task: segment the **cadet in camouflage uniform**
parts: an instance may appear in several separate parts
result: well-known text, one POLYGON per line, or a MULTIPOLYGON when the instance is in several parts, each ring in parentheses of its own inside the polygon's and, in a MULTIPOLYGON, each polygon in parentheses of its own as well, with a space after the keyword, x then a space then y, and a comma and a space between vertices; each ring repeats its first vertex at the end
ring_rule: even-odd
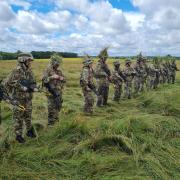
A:
POLYGON ((65 81, 65 78, 62 72, 59 68, 60 65, 62 61, 62 57, 61 57, 57 54, 55 54, 51 56, 50 60, 50 64, 45 71, 43 75, 42 81, 43 85, 46 89, 47 93, 48 107, 48 125, 52 125, 59 120, 59 113, 62 107, 63 100, 62 97, 63 89, 65 81))
POLYGON ((96 88, 93 81, 94 72, 92 67, 93 61, 89 56, 87 56, 84 58, 83 65, 84 63, 83 68, 81 73, 80 82, 80 86, 81 84, 83 94, 85 99, 84 108, 84 112, 90 114, 94 113, 93 112, 94 99, 93 94, 94 93, 96 93, 96 88))
POLYGON ((95 69, 95 76, 97 83, 97 89, 98 93, 97 102, 97 106, 100 107, 104 105, 107 105, 109 90, 109 85, 111 78, 111 73, 107 64, 106 65, 106 61, 108 57, 107 48, 104 48, 100 53, 98 57, 100 58, 97 65, 95 69))
POLYGON ((158 59, 156 57, 154 60, 154 68, 156 69, 155 73, 156 71, 156 77, 154 83, 154 88, 155 90, 158 86, 160 82, 160 71, 161 73, 160 67, 160 63, 158 59))
POLYGON ((134 84, 135 94, 137 94, 143 91, 144 87, 144 72, 145 74, 142 62, 138 57, 137 62, 134 68, 136 74, 134 80, 134 84))
POLYGON ((170 64, 170 81, 173 85, 175 83, 176 75, 176 71, 178 71, 178 70, 175 60, 172 60, 170 64))
POLYGON ((11 93, 13 99, 17 100, 25 109, 25 111, 20 110, 18 107, 14 106, 13 109, 13 113, 14 127, 16 136, 16 140, 20 143, 24 143, 25 141, 26 140, 22 137, 23 129, 23 123, 25 123, 27 132, 26 134, 27 136, 32 138, 36 137, 36 135, 33 128, 31 124, 32 106, 33 91, 34 92, 38 91, 38 90, 36 86, 36 82, 33 74, 31 68, 31 63, 33 59, 32 55, 29 53, 20 53, 18 57, 18 64, 16 68, 11 73, 7 78, 4 83, 5 86, 9 93, 11 93), (26 83, 22 83, 25 82, 26 80, 26 83))
POLYGON ((131 67, 131 62, 128 58, 128 60, 126 60, 125 64, 125 68, 123 72, 125 79, 125 84, 124 89, 125 97, 129 99, 133 98, 132 97, 132 82, 136 73, 135 74, 135 70, 131 67))
POLYGON ((114 94, 113 101, 115 101, 119 102, 122 92, 123 76, 123 74, 120 68, 120 63, 119 61, 115 61, 114 63, 113 61, 114 67, 114 71, 112 72, 112 76, 111 80, 112 78, 112 82, 114 85, 114 94))
POLYGON ((168 70, 165 62, 163 62, 162 65, 162 72, 163 80, 163 84, 166 83, 167 83, 168 75, 168 70))
POLYGON ((164 75, 163 66, 161 62, 160 66, 159 70, 160 68, 160 76, 159 80, 160 84, 163 84, 164 80, 164 75))
POLYGON ((143 88, 145 84, 147 89, 148 87, 147 81, 148 75, 149 71, 148 73, 148 67, 147 62, 148 62, 147 58, 143 57, 142 61, 143 71, 144 72, 143 75, 143 88))
POLYGON ((4 88, 2 83, 2 79, 0 78, 0 125, 2 123, 2 119, 1 106, 1 102, 3 99, 3 92, 1 92, 2 89, 4 88))
POLYGON ((148 78, 147 79, 148 89, 155 89, 156 87, 156 75, 158 71, 158 69, 156 69, 153 63, 151 63, 148 68, 148 78))

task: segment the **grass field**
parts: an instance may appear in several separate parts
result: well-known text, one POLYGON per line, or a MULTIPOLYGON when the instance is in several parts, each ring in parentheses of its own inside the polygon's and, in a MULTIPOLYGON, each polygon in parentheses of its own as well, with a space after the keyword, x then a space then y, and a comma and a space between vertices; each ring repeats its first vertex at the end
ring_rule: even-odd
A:
MULTIPOLYGON (((45 94, 35 93, 33 101, 33 123, 39 136, 34 140, 26 138, 27 141, 25 145, 18 144, 14 140, 12 129, 11 110, 9 105, 2 102, 3 122, 0 128, 0 179, 36 179, 71 179, 75 180, 84 179, 102 179, 107 180, 111 179, 115 180, 128 179, 136 180, 159 179, 166 180, 175 179, 180 179, 180 71, 177 74, 177 81, 175 85, 163 85, 154 91, 146 92, 134 99, 130 100, 122 100, 119 104, 112 102, 113 90, 111 86, 109 100, 110 106, 103 108, 95 108, 94 116, 85 116, 82 112, 83 98, 79 84, 79 78, 82 65, 82 60, 78 59, 65 59, 63 65, 64 73, 67 79, 67 83, 64 92, 64 103, 62 111, 60 115, 60 121, 54 128, 47 128, 47 104, 45 94), (3 142, 10 141, 10 146, 3 142)), ((39 84, 43 71, 48 64, 48 60, 35 60, 33 63, 33 70, 39 84)), ((16 61, 0 61, 0 76, 4 77, 16 66, 16 61)), ((109 62, 112 70, 112 59, 109 62)), ((180 69, 180 62, 177 63, 180 69)))

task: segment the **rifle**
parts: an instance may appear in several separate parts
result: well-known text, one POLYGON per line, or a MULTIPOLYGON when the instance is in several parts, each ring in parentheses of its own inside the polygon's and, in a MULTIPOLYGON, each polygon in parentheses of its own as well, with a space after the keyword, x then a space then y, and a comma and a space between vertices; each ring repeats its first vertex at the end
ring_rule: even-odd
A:
POLYGON ((94 84, 90 83, 88 83, 88 87, 97 95, 98 95, 98 93, 96 89, 96 86, 94 84))
POLYGON ((111 82, 110 76, 111 78, 111 72, 105 63, 104 63, 103 67, 102 67, 107 76, 108 80, 111 82))
POLYGON ((34 89, 37 88, 36 83, 30 81, 25 79, 22 80, 18 83, 22 86, 27 88, 27 92, 31 93, 34 92, 34 89))
MULTIPOLYGON (((0 81, 0 104, 2 100, 12 105, 13 106, 14 106, 18 107, 21 111, 25 111, 25 107, 23 106, 17 101, 10 97, 8 93, 7 93, 5 89, 1 83, 0 81)), ((2 120, 1 117, 0 115, 0 117, 0 125, 2 120)))
POLYGON ((62 102, 63 102, 63 98, 62 100, 61 95, 59 91, 53 88, 52 87, 49 83, 43 83, 43 86, 46 87, 50 94, 54 97, 55 103, 57 110, 60 110, 62 102))

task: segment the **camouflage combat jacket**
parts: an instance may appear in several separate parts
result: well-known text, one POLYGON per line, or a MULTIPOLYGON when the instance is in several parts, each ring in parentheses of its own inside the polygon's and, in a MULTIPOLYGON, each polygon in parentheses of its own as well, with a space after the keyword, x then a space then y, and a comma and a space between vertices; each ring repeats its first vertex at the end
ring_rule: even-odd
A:
POLYGON ((49 66, 45 71, 43 75, 42 82, 44 83, 48 83, 51 88, 55 90, 59 90, 57 91, 62 92, 64 85, 66 81, 65 82, 65 78, 61 70, 59 69, 55 70, 52 66, 49 66), (62 80, 59 80, 55 79, 51 76, 56 75, 64 77, 64 80, 60 81, 62 80))
POLYGON ((81 73, 80 80, 80 84, 82 88, 86 88, 90 85, 94 85, 93 79, 94 73, 93 69, 88 67, 89 66, 84 66, 81 73))
POLYGON ((137 64, 136 64, 134 68, 134 69, 136 73, 135 77, 139 78, 143 78, 142 79, 146 76, 146 72, 144 68, 144 67, 137 64))
POLYGON ((95 69, 94 74, 95 77, 97 81, 97 83, 103 84, 108 86, 109 85, 109 81, 111 74, 110 70, 109 69, 107 64, 100 61, 98 61, 98 63, 95 69))
POLYGON ((130 67, 126 67, 123 72, 124 75, 127 82, 132 82, 133 79, 136 73, 135 72, 134 68, 130 67))
POLYGON ((112 73, 112 77, 111 77, 113 85, 114 84, 121 85, 123 82, 122 72, 120 68, 119 70, 114 70, 112 73))
POLYGON ((158 69, 155 68, 153 64, 151 64, 150 66, 149 64, 148 71, 149 73, 147 74, 151 77, 156 77, 157 73, 158 73, 158 69))
POLYGON ((25 80, 31 84, 32 86, 32 84, 36 85, 36 81, 35 80, 34 75, 31 68, 29 68, 27 69, 24 64, 19 64, 10 74, 6 79, 5 78, 4 84, 7 90, 12 96, 12 98, 17 100, 20 99, 26 99, 31 100, 33 97, 33 93, 28 91, 23 91, 23 85, 20 83, 25 80))

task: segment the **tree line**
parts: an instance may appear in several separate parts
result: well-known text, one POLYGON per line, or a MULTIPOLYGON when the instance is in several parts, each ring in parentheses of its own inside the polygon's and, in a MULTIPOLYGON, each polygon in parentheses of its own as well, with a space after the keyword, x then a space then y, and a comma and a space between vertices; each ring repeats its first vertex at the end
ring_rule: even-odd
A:
MULTIPOLYGON (((49 59, 52 54, 56 53, 65 58, 74 58, 78 57, 78 54, 77 53, 67 52, 63 52, 47 51, 33 51, 31 52, 34 58, 37 59, 49 59)), ((13 60, 17 59, 19 53, 21 53, 21 51, 13 52, 15 53, 10 52, 6 52, 0 51, 0 60, 13 60)))

